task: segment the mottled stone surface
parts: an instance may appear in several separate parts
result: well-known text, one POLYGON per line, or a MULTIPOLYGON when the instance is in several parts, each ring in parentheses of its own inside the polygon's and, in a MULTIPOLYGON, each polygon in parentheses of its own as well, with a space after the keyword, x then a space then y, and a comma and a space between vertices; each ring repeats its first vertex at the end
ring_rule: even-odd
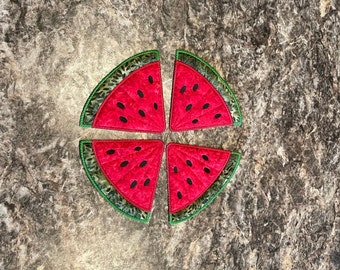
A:
POLYGON ((339 111, 340 43, 340 19, 339 2, 335 0, 240 1, 122 0, 55 1, 1 0, 0 5, 0 54, 0 100, 0 269, 282 269, 340 269, 339 111), (179 47, 198 54, 214 66, 228 80, 240 102, 244 116, 243 126, 173 134, 153 135, 86 129, 78 127, 79 114, 88 95, 103 76, 124 59, 138 52, 156 47, 161 53, 164 92, 167 111, 169 107, 174 52, 179 47), (230 185, 205 211, 190 221, 171 227, 167 223, 166 172, 163 162, 151 223, 147 225, 134 222, 120 215, 103 200, 88 181, 79 161, 78 141, 82 138, 162 138, 166 141, 183 142, 240 151, 243 155, 240 167, 230 185))

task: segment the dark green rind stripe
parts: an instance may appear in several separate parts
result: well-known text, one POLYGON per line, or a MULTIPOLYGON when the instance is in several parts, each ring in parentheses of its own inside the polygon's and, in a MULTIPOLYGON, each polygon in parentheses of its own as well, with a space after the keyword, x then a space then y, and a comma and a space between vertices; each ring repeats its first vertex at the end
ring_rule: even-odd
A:
POLYGON ((115 189, 109 182, 99 167, 93 151, 92 144, 91 140, 81 140, 79 143, 79 150, 83 167, 85 171, 87 176, 93 185, 104 199, 115 209, 120 213, 127 217, 140 222, 147 223, 150 221, 151 213, 142 210, 134 206, 123 198, 115 189))
POLYGON ((230 110, 233 121, 233 125, 238 126, 242 124, 242 115, 240 107, 238 102, 232 90, 228 84, 215 69, 201 58, 194 54, 190 52, 183 50, 176 50, 176 59, 190 66, 196 70, 209 80, 212 85, 217 89, 225 101, 228 106, 229 110, 230 110))
POLYGON ((214 201, 215 198, 217 197, 230 181, 235 173, 238 166, 241 158, 241 154, 237 152, 232 152, 231 156, 227 164, 222 172, 219 177, 203 195, 197 200, 195 202, 184 209, 178 212, 173 214, 169 214, 169 221, 171 225, 177 224, 186 220, 190 219, 198 214, 214 201))
POLYGON ((100 82, 94 89, 88 98, 83 108, 80 119, 79 125, 82 127, 91 127, 97 112, 100 106, 105 99, 118 84, 126 77, 134 71, 143 66, 152 62, 158 61, 160 58, 158 50, 148 50, 135 55, 127 59, 121 63, 105 76, 100 82))

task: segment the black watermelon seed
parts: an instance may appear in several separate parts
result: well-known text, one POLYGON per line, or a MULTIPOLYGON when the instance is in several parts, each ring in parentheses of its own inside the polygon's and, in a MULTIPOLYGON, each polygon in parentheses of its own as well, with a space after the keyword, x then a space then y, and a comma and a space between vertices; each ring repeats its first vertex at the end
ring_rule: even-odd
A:
POLYGON ((105 152, 109 155, 111 155, 115 153, 115 150, 114 149, 110 149, 105 152))
POLYGON ((139 166, 142 167, 144 167, 147 163, 147 161, 145 160, 141 162, 139 166))
POLYGON ((156 103, 154 103, 154 109, 157 110, 158 108, 158 104, 156 103))
POLYGON ((130 184, 130 188, 134 188, 137 184, 137 181, 135 180, 130 184))
POLYGON ((128 165, 129 162, 127 161, 123 161, 120 165, 120 167, 124 167, 128 165))
POLYGON ((116 105, 120 108, 122 109, 126 108, 125 107, 123 103, 119 102, 118 101, 116 105))
POLYGON ((121 122, 126 123, 127 123, 128 120, 126 120, 128 119, 123 116, 120 116, 119 118, 121 122))
POLYGON ((206 167, 204 168, 204 172, 205 172, 209 174, 210 173, 210 169, 206 167))
POLYGON ((216 119, 220 118, 222 115, 221 114, 217 114, 213 117, 216 119))
POLYGON ((145 112, 143 110, 139 110, 138 112, 140 116, 145 117, 145 112))
POLYGON ((143 98, 144 97, 144 93, 140 90, 138 90, 137 93, 139 97, 143 98))
POLYGON ((183 94, 186 90, 186 86, 184 86, 180 89, 180 93, 182 93, 183 94))
POLYGON ((150 184, 150 180, 148 177, 144 182, 144 186, 148 186, 150 184))
POLYGON ((192 180, 189 178, 187 178, 186 181, 189 185, 192 185, 192 180))
POLYGON ((207 109, 210 105, 209 103, 205 103, 202 107, 203 109, 207 109))
POLYGON ((188 111, 192 108, 192 104, 188 104, 186 107, 186 111, 188 111))
POLYGON ((202 155, 202 158, 207 161, 208 160, 208 156, 206 155, 202 155))
POLYGON ((192 162, 190 160, 186 160, 186 164, 191 167, 192 167, 192 162))
POLYGON ((198 84, 195 84, 193 87, 193 91, 196 91, 198 88, 198 84))
POLYGON ((174 169, 174 173, 178 173, 178 169, 175 165, 174 169))
POLYGON ((195 120, 192 120, 193 125, 194 124, 198 123, 198 119, 193 119, 195 120))
POLYGON ((148 80, 151 85, 153 82, 153 78, 150 74, 148 77, 148 80))
POLYGON ((180 191, 177 192, 177 197, 180 199, 182 199, 182 195, 180 191))
POLYGON ((140 151, 142 148, 139 146, 138 146, 133 149, 136 151, 140 151))

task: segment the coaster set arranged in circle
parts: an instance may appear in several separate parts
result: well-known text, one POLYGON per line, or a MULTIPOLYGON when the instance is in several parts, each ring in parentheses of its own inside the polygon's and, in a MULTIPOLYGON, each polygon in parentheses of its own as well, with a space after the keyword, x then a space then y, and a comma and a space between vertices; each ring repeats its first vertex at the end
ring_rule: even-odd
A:
MULTIPOLYGON (((80 120, 80 126, 87 127, 135 132, 163 133, 166 127, 159 52, 155 50, 140 53, 127 59, 110 72, 94 89, 84 105, 80 120)), ((105 200, 119 212, 132 219, 147 223, 150 219, 164 148, 164 143, 160 140, 81 140, 79 146, 82 163, 86 173, 91 182, 105 200)), ((174 70, 170 116, 170 131, 177 132, 224 126, 241 125, 242 117, 239 105, 232 91, 226 82, 213 67, 196 55, 183 50, 177 50, 174 70)), ((170 143, 166 147, 166 163, 168 182, 169 223, 174 224, 187 220, 200 212, 212 202, 228 183, 237 169, 241 156, 238 152, 198 146, 170 143)))

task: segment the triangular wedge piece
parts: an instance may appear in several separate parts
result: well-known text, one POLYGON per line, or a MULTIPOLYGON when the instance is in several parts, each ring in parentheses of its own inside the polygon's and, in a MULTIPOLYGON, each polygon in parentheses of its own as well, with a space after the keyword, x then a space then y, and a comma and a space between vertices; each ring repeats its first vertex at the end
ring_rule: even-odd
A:
POLYGON ((236 152, 197 146, 170 143, 167 147, 167 163, 169 203, 169 220, 172 225, 188 219, 196 215, 212 202, 228 183, 234 174, 239 163, 241 155, 236 152))
POLYGON ((161 70, 158 51, 152 50, 137 54, 124 61, 103 78, 90 95, 83 109, 80 120, 80 126, 107 129, 111 129, 127 131, 140 132, 162 133, 165 129, 165 120, 162 87, 161 70))
POLYGON ((217 71, 201 58, 189 52, 182 50, 176 50, 176 57, 173 80, 172 97, 170 119, 170 129, 173 131, 180 131, 193 130, 220 126, 239 125, 243 122, 240 108, 233 92, 227 83, 217 72, 217 71))
POLYGON ((102 196, 116 209, 121 213, 133 219, 144 222, 149 221, 160 169, 163 151, 163 142, 158 140, 80 140, 80 153, 84 169, 89 179, 102 196))

